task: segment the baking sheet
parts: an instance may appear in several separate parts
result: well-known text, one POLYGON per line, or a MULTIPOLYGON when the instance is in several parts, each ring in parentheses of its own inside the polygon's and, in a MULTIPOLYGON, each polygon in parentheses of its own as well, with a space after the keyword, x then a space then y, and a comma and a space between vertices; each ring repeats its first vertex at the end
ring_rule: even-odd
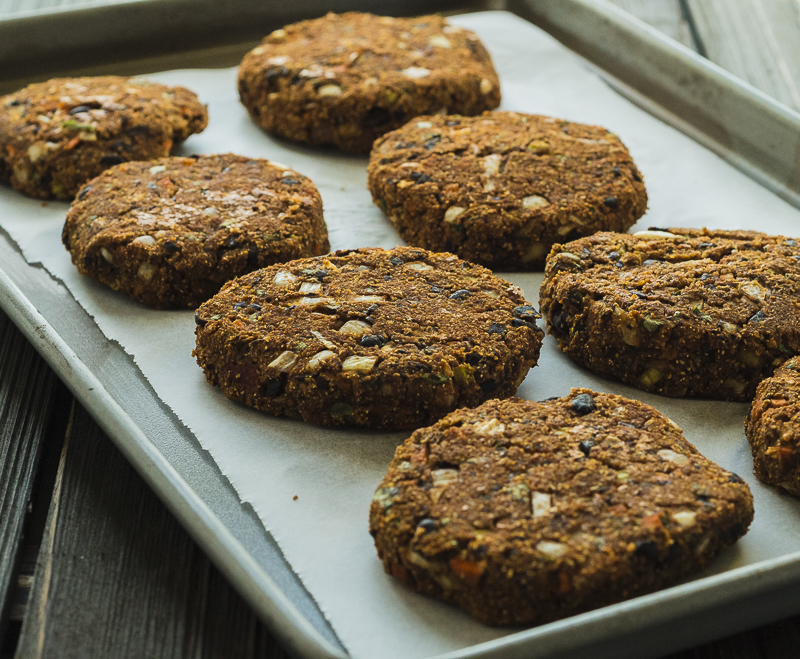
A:
MULTIPOLYGON (((30 263, 41 263, 64 283, 110 339, 116 340, 130 354, 161 397, 196 435, 240 494, 259 515, 353 657, 425 657, 462 648, 514 632, 485 628, 448 606, 415 595, 383 574, 366 527, 369 501, 397 446, 408 434, 321 430, 296 421, 269 418, 232 403, 208 385, 191 357, 194 326, 191 312, 158 312, 139 306, 76 274, 59 240, 66 204, 35 202, 6 189, 0 190, 0 223, 19 245, 30 263)), ((528 23, 502 11, 456 17, 451 21, 477 31, 492 54, 503 86, 503 109, 555 115, 608 127, 626 142, 644 175, 650 197, 650 210, 638 225, 746 228, 796 235, 799 212, 675 130, 663 125, 616 94, 558 43, 528 23)), ((150 76, 158 81, 188 86, 209 104, 210 128, 186 142, 184 152, 210 153, 229 151, 277 160, 311 177, 321 190, 333 249, 361 246, 393 247, 400 240, 366 192, 366 158, 300 147, 268 137, 252 124, 237 99, 234 70, 179 71, 150 76)), ((745 539, 714 562, 705 575, 800 550, 799 505, 795 499, 778 495, 754 482, 742 425, 747 406, 741 404, 670 400, 594 377, 563 358, 551 337, 546 338, 540 362, 519 390, 519 395, 535 400, 567 393, 571 386, 585 386, 641 399, 673 418, 704 454, 747 479, 756 496, 756 521, 745 539)), ((508 274, 506 278, 523 287, 529 300, 537 301, 541 274, 508 274)))

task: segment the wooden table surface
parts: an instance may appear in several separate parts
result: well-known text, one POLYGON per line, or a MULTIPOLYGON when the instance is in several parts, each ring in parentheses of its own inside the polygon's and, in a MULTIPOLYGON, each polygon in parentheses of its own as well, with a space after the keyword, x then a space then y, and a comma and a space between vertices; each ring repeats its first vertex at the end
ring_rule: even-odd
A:
MULTIPOLYGON (((186 658, 282 658, 286 655, 248 607, 155 496, 4 314, 0 313, 0 659, 45 657, 186 658)), ((617 4, 794 109, 800 108, 800 0, 612 0, 617 4)), ((800 656, 800 620, 798 616, 675 654, 670 659, 782 659, 800 656)), ((0 17, 33 8, 70 5, 68 0, 0 0, 0 17)))

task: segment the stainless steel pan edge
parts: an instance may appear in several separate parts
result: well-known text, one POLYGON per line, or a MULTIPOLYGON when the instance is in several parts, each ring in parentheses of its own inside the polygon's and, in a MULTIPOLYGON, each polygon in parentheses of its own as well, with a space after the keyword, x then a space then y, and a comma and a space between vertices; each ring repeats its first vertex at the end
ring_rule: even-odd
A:
POLYGON ((434 659, 545 659, 647 659, 665 655, 738 632, 753 628, 796 612, 800 607, 796 591, 800 580, 800 551, 771 560, 722 573, 536 628, 500 640, 474 646, 466 650, 440 655, 434 659))
POLYGON ((329 11, 370 11, 392 15, 417 15, 431 12, 486 8, 485 3, 478 0, 384 0, 295 0, 291 2, 267 2, 259 0, 138 0, 123 2, 94 2, 15 15, 0 22, 0 80, 39 77, 43 79, 101 62, 120 62, 141 57, 192 50, 200 44, 204 47, 218 46, 260 39, 272 30, 292 22, 323 15, 329 11))
POLYGON ((157 449, 71 348, 25 297, 12 280, 0 268, 0 306, 85 407, 120 450, 225 575, 256 610, 285 647, 298 656, 316 659, 346 659, 347 655, 336 648, 315 629, 256 562, 227 528, 157 449))
POLYGON ((509 0, 508 8, 546 31, 591 63, 620 92, 652 114, 684 132, 796 207, 800 207, 800 114, 775 100, 606 0, 509 0))

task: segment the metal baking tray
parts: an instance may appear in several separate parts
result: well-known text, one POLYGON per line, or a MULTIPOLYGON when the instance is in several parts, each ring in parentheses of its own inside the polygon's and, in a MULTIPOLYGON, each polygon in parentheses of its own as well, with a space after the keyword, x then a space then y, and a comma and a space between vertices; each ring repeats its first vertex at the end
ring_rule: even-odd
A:
MULTIPOLYGON (((28 264, 10 238, 0 230, 0 304, 160 497, 292 653, 304 657, 347 657, 345 649, 250 507, 243 504, 209 455, 157 396, 128 355, 116 344, 105 339, 91 317, 41 266, 28 264)), ((507 8, 543 28, 581 56, 617 90, 654 115, 703 144, 800 209, 800 167, 795 161, 800 133, 800 116, 603 0, 511 0, 507 8)), ((301 0, 290 7, 252 0, 218 3, 211 0, 144 0, 113 5, 93 3, 63 12, 22 15, 0 22, 0 94, 29 81, 69 73, 137 73, 189 66, 233 66, 260 35, 287 22, 333 10, 371 9, 388 15, 482 9, 485 5, 454 2, 321 2, 301 0)), ((450 657, 644 657, 661 655, 800 611, 800 556, 799 552, 706 578, 446 655, 450 657)))

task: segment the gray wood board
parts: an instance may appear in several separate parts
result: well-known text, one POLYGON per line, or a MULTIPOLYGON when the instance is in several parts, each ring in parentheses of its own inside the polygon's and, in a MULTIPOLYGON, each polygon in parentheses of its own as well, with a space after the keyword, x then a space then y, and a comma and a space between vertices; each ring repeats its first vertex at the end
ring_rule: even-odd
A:
POLYGON ((23 528, 31 495, 42 442, 51 410, 51 403, 56 381, 53 373, 7 317, 0 311, 0 637, 1 639, 9 617, 12 598, 15 592, 17 567, 19 563, 23 528))
POLYGON ((689 19, 684 12, 684 3, 680 0, 609 0, 614 4, 625 10, 679 42, 695 50, 699 50, 698 45, 695 41, 692 32, 692 27, 689 19))
POLYGON ((686 0, 701 40, 710 59, 737 76, 792 108, 800 109, 800 4, 790 0, 686 0))
POLYGON ((248 657, 268 659, 285 659, 286 656, 256 617, 108 439, 85 410, 76 404, 63 448, 33 585, 16 657, 102 657, 133 658, 248 657))
POLYGON ((685 45, 695 50, 740 78, 792 108, 800 109, 800 4, 795 0, 609 0, 614 4, 627 11, 685 45))

